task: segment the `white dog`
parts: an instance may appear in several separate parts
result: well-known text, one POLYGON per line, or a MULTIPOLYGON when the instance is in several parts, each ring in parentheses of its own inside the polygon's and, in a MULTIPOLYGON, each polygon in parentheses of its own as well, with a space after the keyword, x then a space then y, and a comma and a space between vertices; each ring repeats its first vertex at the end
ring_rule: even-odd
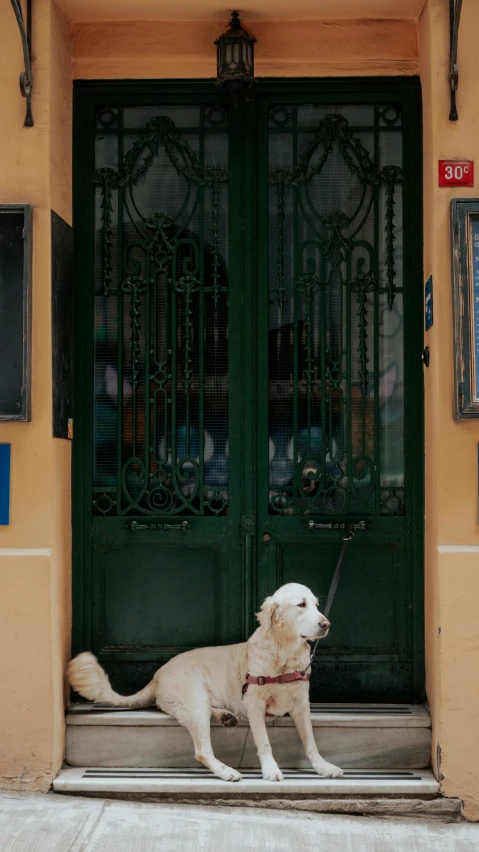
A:
POLYGON ((227 725, 235 725, 239 719, 249 722, 260 761, 263 778, 269 781, 281 781, 283 776, 272 754, 264 717, 289 714, 297 728, 309 760, 319 776, 338 777, 343 774, 342 770, 324 760, 318 752, 311 725, 309 699, 309 677, 310 647, 307 642, 327 635, 331 623, 318 611, 318 601, 308 588, 296 583, 288 583, 265 600, 258 615, 259 627, 247 642, 235 645, 196 649, 176 656, 158 670, 149 684, 137 694, 124 697, 113 691, 107 676, 91 653, 82 653, 71 661, 68 668, 68 677, 73 688, 88 700, 132 708, 148 707, 156 703, 158 708, 174 717, 190 732, 194 745, 196 759, 225 781, 237 781, 241 779, 240 773, 216 759, 211 745, 210 726, 211 717, 227 725))

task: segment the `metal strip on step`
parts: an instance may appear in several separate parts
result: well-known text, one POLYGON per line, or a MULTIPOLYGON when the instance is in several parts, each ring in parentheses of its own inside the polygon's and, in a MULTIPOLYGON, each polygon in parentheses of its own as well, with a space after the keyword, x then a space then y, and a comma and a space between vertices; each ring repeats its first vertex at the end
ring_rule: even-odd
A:
MULTIPOLYGON (((416 708, 406 705, 328 704, 314 702, 310 704, 310 711, 316 714, 321 713, 326 714, 383 715, 395 715, 412 716, 416 712, 424 713, 424 708, 421 704, 416 708)), ((93 713, 97 714, 115 712, 144 712, 148 711, 154 713, 161 712, 154 708, 139 708, 119 707, 101 703, 96 704, 84 704, 71 705, 70 712, 79 713, 93 713)))
POLYGON ((413 709, 408 706, 403 706, 379 705, 373 706, 361 705, 326 705, 318 703, 311 703, 310 708, 312 713, 334 714, 332 713, 358 715, 394 715, 409 716, 413 715, 413 709))
MULTIPOLYGON (((209 770, 192 768, 178 769, 169 768, 151 769, 86 769, 83 773, 82 778, 121 778, 125 779, 142 778, 171 779, 176 778, 206 778, 210 780, 213 776, 209 770)), ((343 777, 347 779, 362 780, 379 780, 402 781, 421 780, 421 774, 410 771, 376 771, 346 770, 343 777)), ((284 769, 282 771, 285 778, 298 780, 303 779, 320 781, 321 777, 312 770, 304 770, 284 769)), ((260 780, 262 776, 260 770, 250 770, 246 769, 241 771, 242 777, 246 779, 260 780)))

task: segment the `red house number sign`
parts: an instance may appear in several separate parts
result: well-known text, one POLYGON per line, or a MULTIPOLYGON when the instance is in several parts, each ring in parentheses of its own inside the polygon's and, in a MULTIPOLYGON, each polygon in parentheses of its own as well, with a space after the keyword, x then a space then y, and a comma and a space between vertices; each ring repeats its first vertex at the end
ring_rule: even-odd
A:
POLYGON ((469 160, 439 160, 439 187, 450 186, 474 186, 474 162, 469 160))

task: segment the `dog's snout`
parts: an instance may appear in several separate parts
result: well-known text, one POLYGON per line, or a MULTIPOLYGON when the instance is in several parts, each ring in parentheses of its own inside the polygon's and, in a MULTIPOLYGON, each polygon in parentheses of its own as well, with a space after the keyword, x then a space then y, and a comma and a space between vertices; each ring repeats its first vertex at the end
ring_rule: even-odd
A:
POLYGON ((322 619, 319 623, 319 627, 324 631, 328 630, 330 626, 330 624, 329 620, 325 619, 322 619))

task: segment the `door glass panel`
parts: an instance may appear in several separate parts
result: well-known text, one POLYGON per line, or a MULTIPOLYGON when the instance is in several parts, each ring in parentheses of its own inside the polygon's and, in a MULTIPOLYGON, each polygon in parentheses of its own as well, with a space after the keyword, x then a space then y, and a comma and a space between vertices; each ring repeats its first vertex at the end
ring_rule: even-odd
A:
POLYGON ((228 348, 227 344, 228 290, 228 159, 227 115, 223 109, 199 106, 139 107, 98 109, 96 135, 94 421, 93 513, 99 515, 226 514, 228 510, 228 348))
POLYGON ((269 513, 274 514, 404 514, 404 412, 402 222, 402 149, 401 110, 395 105, 275 105, 269 111, 269 513))

